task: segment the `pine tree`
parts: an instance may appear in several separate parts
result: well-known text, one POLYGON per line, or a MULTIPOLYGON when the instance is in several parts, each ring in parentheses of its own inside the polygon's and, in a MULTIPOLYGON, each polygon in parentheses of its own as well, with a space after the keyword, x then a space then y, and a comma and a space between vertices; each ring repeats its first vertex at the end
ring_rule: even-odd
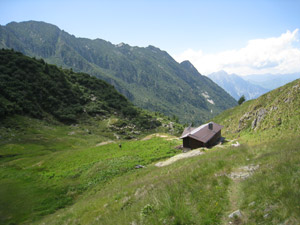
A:
POLYGON ((242 95, 238 101, 239 106, 240 105, 246 100, 244 95, 242 95))

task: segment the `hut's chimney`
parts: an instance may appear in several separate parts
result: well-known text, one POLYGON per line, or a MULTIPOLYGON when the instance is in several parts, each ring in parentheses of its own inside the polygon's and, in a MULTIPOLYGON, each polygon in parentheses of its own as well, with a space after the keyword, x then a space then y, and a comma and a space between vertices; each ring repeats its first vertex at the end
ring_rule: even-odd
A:
POLYGON ((213 123, 211 122, 209 122, 208 127, 210 130, 213 130, 213 123))

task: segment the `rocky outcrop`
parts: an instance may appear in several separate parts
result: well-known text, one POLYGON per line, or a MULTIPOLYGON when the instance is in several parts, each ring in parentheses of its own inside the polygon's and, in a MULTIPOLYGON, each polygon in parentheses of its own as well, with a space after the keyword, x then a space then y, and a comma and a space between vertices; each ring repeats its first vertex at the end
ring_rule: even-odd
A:
MULTIPOLYGON (((263 120, 267 114, 268 112, 268 110, 264 108, 259 108, 259 109, 245 113, 240 119, 239 122, 238 132, 239 132, 245 128, 247 128, 249 125, 249 121, 251 121, 252 119, 251 128, 252 129, 254 129, 259 126, 259 125, 263 120)), ((277 107, 276 108, 277 110, 277 107)))
POLYGON ((254 129, 259 125, 262 120, 263 122, 263 120, 267 113, 267 110, 263 108, 259 109, 256 113, 256 116, 252 123, 251 128, 254 129))
POLYGON ((246 179, 252 175, 253 175, 255 171, 259 168, 259 165, 249 165, 241 167, 227 175, 227 176, 233 180, 242 180, 246 179))

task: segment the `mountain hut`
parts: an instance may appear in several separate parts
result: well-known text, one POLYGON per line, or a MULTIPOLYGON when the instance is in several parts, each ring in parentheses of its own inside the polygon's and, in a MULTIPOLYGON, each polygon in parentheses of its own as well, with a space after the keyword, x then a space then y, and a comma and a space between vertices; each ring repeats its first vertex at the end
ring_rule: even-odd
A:
POLYGON ((193 149, 201 147, 210 147, 217 143, 220 140, 221 136, 221 130, 224 126, 217 124, 213 122, 208 122, 210 123, 204 124, 196 128, 190 127, 185 128, 180 138, 183 139, 183 147, 186 148, 193 149))

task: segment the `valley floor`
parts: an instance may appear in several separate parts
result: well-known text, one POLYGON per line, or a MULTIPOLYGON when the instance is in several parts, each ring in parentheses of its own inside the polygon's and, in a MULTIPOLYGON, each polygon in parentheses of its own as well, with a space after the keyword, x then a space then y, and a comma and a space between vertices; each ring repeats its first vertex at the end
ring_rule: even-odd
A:
POLYGON ((0 189, 0 224, 129 224, 133 225, 144 224, 299 224, 300 220, 300 148, 300 137, 289 135, 270 140, 255 136, 251 137, 247 136, 238 138, 240 146, 234 147, 228 141, 223 148, 215 147, 198 156, 182 159, 163 167, 158 167, 154 165, 179 153, 174 147, 182 142, 171 135, 151 135, 143 140, 119 141, 96 146, 109 140, 87 127, 51 126, 35 121, 26 121, 18 128, 1 128, 0 189), (136 165, 146 166, 136 169, 136 165), (236 211, 235 215, 228 217, 236 211))

